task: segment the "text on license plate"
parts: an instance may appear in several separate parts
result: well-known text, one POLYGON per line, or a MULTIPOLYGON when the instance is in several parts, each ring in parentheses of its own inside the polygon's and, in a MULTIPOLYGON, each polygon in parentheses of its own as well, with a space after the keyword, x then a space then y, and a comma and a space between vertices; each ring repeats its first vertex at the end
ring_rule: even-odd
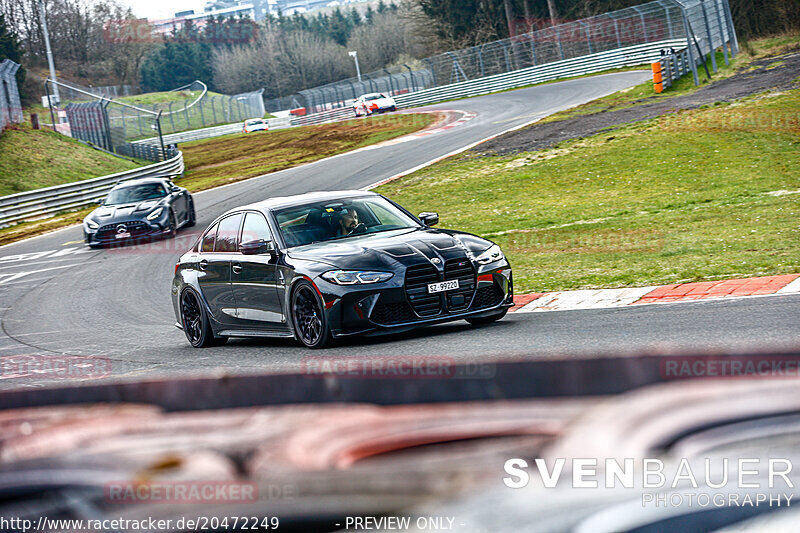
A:
POLYGON ((124 233, 119 233, 115 234, 115 238, 119 239, 124 238, 130 238, 131 236, 132 235, 128 232, 122 232, 124 233))
POLYGON ((459 288, 459 280, 454 280, 452 281, 447 281, 435 283, 428 284, 428 293, 435 293, 447 291, 454 290, 459 288))

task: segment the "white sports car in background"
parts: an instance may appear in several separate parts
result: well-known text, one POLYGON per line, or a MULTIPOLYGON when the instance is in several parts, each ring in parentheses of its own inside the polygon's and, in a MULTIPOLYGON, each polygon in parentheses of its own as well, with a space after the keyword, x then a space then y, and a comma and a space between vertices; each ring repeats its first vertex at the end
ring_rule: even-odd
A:
POLYGON ((355 100, 353 107, 356 116, 367 116, 376 113, 380 113, 396 110, 396 104, 393 98, 381 93, 371 93, 362 96, 355 100))
POLYGON ((263 119, 255 118, 257 119, 249 119, 245 121, 242 132, 247 133, 258 131, 268 131, 268 125, 267 120, 263 119))

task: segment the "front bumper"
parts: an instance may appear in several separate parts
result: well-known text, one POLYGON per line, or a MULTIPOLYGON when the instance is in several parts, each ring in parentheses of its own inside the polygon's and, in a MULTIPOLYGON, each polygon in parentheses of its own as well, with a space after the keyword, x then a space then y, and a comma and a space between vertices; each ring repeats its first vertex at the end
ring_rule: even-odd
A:
POLYGON ((92 245, 105 245, 150 239, 168 235, 170 232, 167 217, 163 217, 164 221, 157 219, 154 221, 141 220, 137 221, 127 221, 123 223, 108 224, 101 226, 96 230, 92 230, 84 223, 83 227, 84 239, 87 244, 92 245), (120 232, 116 229, 122 224, 126 225, 125 232, 120 232), (116 235, 125 235, 127 232, 128 236, 118 237, 116 235))
POLYGON ((334 337, 361 334, 372 335, 402 331, 422 326, 464 319, 493 315, 513 306, 513 281, 511 267, 507 264, 476 273, 474 286, 471 290, 441 293, 438 307, 428 308, 423 312, 412 304, 403 279, 393 280, 377 287, 366 286, 362 289, 353 290, 355 286, 339 287, 316 279, 326 304, 329 323, 334 337))

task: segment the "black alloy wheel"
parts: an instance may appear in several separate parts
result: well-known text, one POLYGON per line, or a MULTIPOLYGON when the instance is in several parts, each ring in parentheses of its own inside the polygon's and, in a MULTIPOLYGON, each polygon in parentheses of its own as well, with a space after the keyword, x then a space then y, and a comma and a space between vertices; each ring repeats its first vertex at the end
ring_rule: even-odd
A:
POLYGON ((180 303, 181 320, 184 332, 191 345, 196 348, 202 348, 217 345, 224 344, 228 338, 225 337, 215 338, 207 315, 196 293, 190 289, 185 289, 181 296, 180 303))
POLYGON ((330 332, 325 313, 322 307, 321 301, 312 285, 306 281, 300 281, 293 292, 292 299, 292 317, 297 338, 307 347, 316 349, 326 346, 330 340, 330 332))
POLYGON ((174 237, 177 233, 177 223, 174 211, 170 208, 169 215, 169 228, 168 226, 169 232, 169 236, 174 237))

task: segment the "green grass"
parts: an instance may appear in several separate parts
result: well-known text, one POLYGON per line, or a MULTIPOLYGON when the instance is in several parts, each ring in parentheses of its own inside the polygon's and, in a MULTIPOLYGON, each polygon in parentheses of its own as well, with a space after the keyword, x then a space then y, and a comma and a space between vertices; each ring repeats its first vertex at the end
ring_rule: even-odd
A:
POLYGON ((186 176, 177 182, 192 190, 200 190, 300 165, 411 133, 432 124, 436 119, 433 114, 396 114, 328 124, 245 134, 235 134, 181 144, 187 168, 186 176))
MULTIPOLYGON (((46 129, 34 130, 27 122, 8 128, 0 134, 0 151, 3 155, 0 159, 0 196, 91 178, 136 168, 137 164, 125 159, 118 158, 87 146, 77 141, 46 129)), ((40 119, 49 121, 49 116, 40 119)))
POLYGON ((518 292, 635 286, 800 272, 800 89, 782 94, 749 98, 740 102, 666 116, 587 139, 563 143, 551 150, 507 157, 464 154, 381 187, 379 191, 413 211, 439 211, 443 227, 461 229, 490 238, 502 245, 512 263, 518 292))

